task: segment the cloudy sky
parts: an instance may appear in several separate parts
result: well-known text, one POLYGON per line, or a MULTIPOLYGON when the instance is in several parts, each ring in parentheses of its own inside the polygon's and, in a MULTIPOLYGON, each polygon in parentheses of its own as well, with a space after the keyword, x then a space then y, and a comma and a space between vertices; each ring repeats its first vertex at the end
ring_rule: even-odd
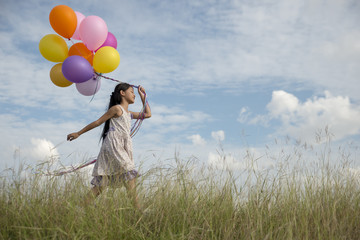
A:
MULTIPOLYGON (((329 131, 334 145, 350 145, 355 166, 360 166, 360 161, 356 157, 360 128, 360 2, 355 0, 261 0, 207 1, 123 0, 53 1, 43 0, 15 1, 1 0, 0 21, 0 72, 1 76, 0 93, 0 170, 12 166, 19 160, 34 164, 53 155, 58 156, 64 165, 75 164, 97 156, 101 127, 87 133, 74 142, 65 142, 66 134, 77 131, 103 114, 115 83, 102 78, 101 90, 93 98, 80 95, 74 86, 59 88, 50 81, 49 73, 54 63, 43 58, 39 52, 39 41, 45 35, 55 33, 49 22, 49 13, 54 6, 64 4, 86 16, 95 15, 101 17, 118 40, 118 49, 121 59, 119 67, 106 76, 145 87, 153 114, 151 119, 144 121, 141 129, 134 139, 135 162, 150 166, 153 162, 166 159, 178 153, 185 159, 193 155, 202 163, 217 166, 219 152, 224 151, 228 157, 224 158, 229 167, 242 168, 242 161, 249 149, 261 157, 273 142, 285 138, 295 142, 315 144, 317 134, 329 131)), ((141 108, 139 101, 130 109, 137 112, 141 108)))

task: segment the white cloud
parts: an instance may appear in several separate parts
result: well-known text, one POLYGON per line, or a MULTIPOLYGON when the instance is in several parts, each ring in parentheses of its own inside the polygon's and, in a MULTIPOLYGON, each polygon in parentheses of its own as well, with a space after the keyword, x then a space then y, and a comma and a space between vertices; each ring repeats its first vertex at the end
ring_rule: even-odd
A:
POLYGON ((277 91, 274 91, 272 95, 272 99, 270 103, 267 106, 268 110, 275 116, 285 113, 288 113, 296 111, 298 107, 299 103, 298 99, 293 95, 281 90, 277 91))
POLYGON ((249 117, 252 114, 249 112, 249 108, 247 107, 242 107, 239 114, 237 121, 239 121, 241 123, 246 123, 248 121, 249 117))
POLYGON ((26 163, 35 163, 39 164, 42 163, 46 163, 50 165, 56 164, 58 161, 60 157, 58 150, 54 144, 50 141, 46 139, 42 138, 31 138, 29 142, 25 147, 21 147, 13 145, 14 157, 16 159, 26 160, 26 163))
MULTIPOLYGON (((60 119, 49 119, 37 120, 29 118, 24 118, 19 114, 0 114, 0 125, 1 135, 5 137, 0 139, 0 148, 2 156, 0 160, 0 168, 6 166, 10 167, 19 160, 31 164, 44 160, 49 155, 59 156, 61 161, 65 164, 68 164, 70 160, 69 156, 75 153, 86 153, 90 155, 97 155, 99 147, 98 141, 101 129, 93 130, 83 135, 75 141, 69 142, 66 141, 66 136, 68 133, 80 130, 86 123, 86 121, 75 121, 60 119)), ((76 162, 82 161, 82 159, 75 159, 76 162)))
POLYGON ((354 168, 349 167, 349 168, 343 170, 344 172, 344 174, 349 175, 350 175, 355 178, 358 179, 360 179, 360 167, 354 168))
POLYGON ((36 160, 41 162, 44 161, 51 161, 52 163, 58 159, 59 158, 59 154, 57 149, 56 149, 54 144, 48 140, 44 139, 32 138, 31 139, 32 148, 29 151, 31 157, 36 160))
POLYGON ((264 119, 273 120, 279 120, 281 125, 277 130, 277 134, 286 135, 306 141, 312 142, 317 131, 328 127, 330 133, 334 135, 334 139, 342 139, 348 136, 354 135, 360 133, 360 108, 357 106, 351 103, 349 97, 333 96, 327 91, 323 97, 315 97, 312 99, 307 99, 304 103, 300 102, 298 98, 292 94, 291 94, 281 90, 279 91, 274 91, 270 102, 267 106, 268 114, 264 116, 260 116, 264 119))
POLYGON ((199 134, 194 134, 196 135, 192 135, 187 138, 190 139, 194 145, 204 145, 206 144, 206 140, 202 138, 199 134))
MULTIPOLYGON (((105 19, 111 31, 118 37, 120 54, 122 58, 119 69, 111 75, 117 75, 124 79, 142 79, 140 84, 151 85, 159 91, 178 91, 180 87, 187 90, 196 90, 233 84, 239 86, 244 82, 253 83, 272 83, 274 77, 290 85, 296 81, 320 89, 326 87, 335 93, 340 92, 358 100, 358 89, 356 85, 360 70, 359 63, 360 53, 358 41, 360 31, 357 23, 359 5, 351 1, 341 3, 337 1, 294 1, 281 0, 274 2, 259 1, 255 4, 245 1, 231 1, 224 3, 196 2, 164 2, 158 5, 143 4, 139 8, 138 3, 130 1, 107 1, 98 14, 105 19), (339 85, 339 79, 348 83, 339 85), (114 9, 118 9, 117 14, 112 14, 114 9)), ((48 15, 54 3, 44 4, 36 1, 31 4, 24 2, 19 4, 5 3, 4 16, 12 31, 1 33, 1 40, 6 51, 2 52, 3 59, 9 60, 13 54, 20 63, 18 69, 29 64, 31 69, 26 68, 15 77, 28 76, 34 79, 39 76, 30 75, 32 69, 45 69, 50 70, 50 66, 37 52, 38 42, 43 35, 54 32, 48 24, 48 15), (30 40, 33 51, 19 49, 16 43, 21 40, 21 45, 30 40), (37 8, 28 8, 32 4, 37 8), (17 9, 23 9, 20 15, 17 9), (43 61, 35 64, 39 59, 43 61)), ((72 8, 87 15, 92 15, 93 1, 81 4, 71 3, 72 8)))
POLYGON ((232 170, 234 171, 239 170, 243 170, 247 168, 246 164, 242 162, 238 161, 232 156, 228 154, 227 155, 223 155, 217 154, 210 152, 208 156, 208 162, 209 166, 216 169, 225 170, 232 170))
POLYGON ((200 125, 212 120, 212 117, 208 114, 204 112, 200 111, 187 111, 184 107, 170 106, 159 104, 152 102, 151 105, 152 115, 151 119, 144 124, 143 129, 144 130, 151 134, 160 135, 166 135, 170 133, 179 132, 184 132, 184 129, 188 130, 199 127, 200 125))
POLYGON ((220 131, 215 131, 211 132, 211 136, 214 137, 212 138, 218 141, 224 141, 225 139, 225 132, 222 130, 218 130, 220 131))
POLYGON ((357 82, 360 69, 359 60, 360 56, 358 38, 360 31, 356 22, 359 5, 349 2, 342 4, 337 1, 324 2, 319 0, 316 5, 311 3, 314 1, 292 1, 290 5, 286 0, 269 3, 261 1, 255 4, 242 1, 222 6, 216 6, 216 10, 211 8, 206 11, 204 17, 213 28, 223 33, 204 38, 196 42, 187 45, 191 63, 185 74, 189 74, 189 79, 196 79, 200 82, 237 85, 244 81, 261 85, 273 84, 292 85, 296 82, 313 90, 326 88, 338 94, 345 94, 353 98, 359 99, 357 82), (345 82, 348 84, 339 84, 340 79, 345 82))

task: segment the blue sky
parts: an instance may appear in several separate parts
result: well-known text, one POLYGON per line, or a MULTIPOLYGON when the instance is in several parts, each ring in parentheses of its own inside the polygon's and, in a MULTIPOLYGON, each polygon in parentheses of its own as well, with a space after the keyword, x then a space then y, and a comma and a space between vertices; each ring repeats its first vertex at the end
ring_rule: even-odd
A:
MULTIPOLYGON (((54 63, 45 60, 38 51, 38 43, 43 36, 54 32, 49 23, 49 12, 57 5, 64 4, 86 16, 95 15, 104 19, 110 31, 116 36, 121 59, 119 67, 106 76, 137 85, 143 85, 147 90, 153 117, 143 123, 141 130, 134 139, 135 162, 148 166, 160 159, 171 158, 177 151, 185 159, 193 155, 203 164, 213 164, 221 147, 230 156, 227 160, 229 168, 239 166, 250 148, 265 166, 272 161, 264 158, 266 146, 273 144, 274 140, 288 137, 294 141, 299 140, 310 145, 315 144, 315 134, 327 126, 332 135, 333 144, 343 146, 351 143, 356 168, 360 169, 360 160, 356 159, 360 128, 359 86, 360 70, 360 5, 358 1, 323 0, 233 1, 139 1, 135 0, 71 1, 2 1, 0 13, 0 72, 1 76, 0 111, 0 169, 13 166, 15 159, 34 164, 52 154, 57 155, 64 165, 75 164, 96 156, 99 149, 100 128, 87 133, 74 142, 64 142, 68 133, 77 131, 103 114, 115 83, 103 78, 101 88, 93 100, 78 93, 74 86, 59 89, 50 81, 49 72, 54 63)), ((140 110, 138 101, 131 110, 140 110)), ((275 152, 279 146, 273 146, 275 152)))

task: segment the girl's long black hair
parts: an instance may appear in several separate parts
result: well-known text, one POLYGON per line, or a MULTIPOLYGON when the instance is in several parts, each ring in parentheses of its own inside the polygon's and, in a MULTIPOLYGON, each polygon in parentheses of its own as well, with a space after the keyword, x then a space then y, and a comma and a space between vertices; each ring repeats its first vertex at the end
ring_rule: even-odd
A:
MULTIPOLYGON (((127 83, 119 83, 115 88, 110 97, 109 105, 108 106, 108 111, 112 106, 116 105, 121 104, 122 98, 120 94, 120 92, 121 90, 126 91, 131 85, 127 83)), ((105 122, 101 137, 100 141, 101 140, 104 140, 109 129, 110 121, 110 119, 105 122)))

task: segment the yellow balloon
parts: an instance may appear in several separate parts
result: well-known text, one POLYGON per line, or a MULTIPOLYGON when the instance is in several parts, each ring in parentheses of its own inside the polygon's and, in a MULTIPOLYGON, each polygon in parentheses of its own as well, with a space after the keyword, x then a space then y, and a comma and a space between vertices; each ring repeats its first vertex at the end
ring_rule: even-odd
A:
POLYGON ((43 57, 48 60, 54 62, 63 62, 68 56, 68 47, 64 39, 59 36, 55 34, 48 34, 41 39, 39 43, 39 50, 43 57))
POLYGON ((94 56, 93 62, 93 66, 95 71, 101 73, 108 73, 114 71, 118 66, 120 62, 120 56, 118 52, 115 48, 108 46, 104 46, 97 51, 94 56))
POLYGON ((50 73, 50 78, 51 80, 56 86, 61 87, 67 87, 73 84, 73 83, 67 80, 64 76, 62 72, 62 63, 57 63, 59 64, 54 65, 51 70, 50 73))

